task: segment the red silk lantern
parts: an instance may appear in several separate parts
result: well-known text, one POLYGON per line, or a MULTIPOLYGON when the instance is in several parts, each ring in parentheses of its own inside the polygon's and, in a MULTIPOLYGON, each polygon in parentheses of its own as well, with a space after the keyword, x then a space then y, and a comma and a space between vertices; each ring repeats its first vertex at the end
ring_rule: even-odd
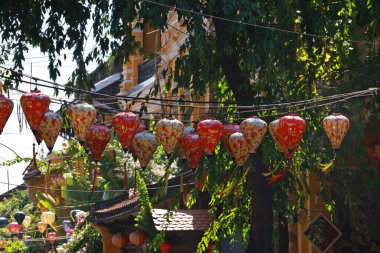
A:
POLYGON ((129 239, 132 245, 139 246, 143 245, 146 241, 148 237, 146 233, 143 231, 139 230, 135 230, 129 234, 129 239))
POLYGON ((303 134, 306 129, 306 122, 300 117, 296 115, 288 115, 280 118, 279 122, 278 133, 277 137, 280 144, 285 147, 285 157, 290 160, 293 156, 295 151, 299 145, 302 139, 303 134))
POLYGON ((170 253, 172 250, 172 245, 169 243, 164 241, 164 243, 163 241, 160 245, 160 249, 161 253, 170 253))
POLYGON ((234 156, 233 156, 236 160, 238 166, 243 166, 248 158, 249 156, 249 152, 248 145, 242 133, 237 132, 232 134, 229 138, 229 143, 232 153, 233 151, 234 156))
POLYGON ((279 143, 278 139, 278 135, 279 119, 277 119, 273 121, 269 124, 269 130, 272 137, 278 150, 282 153, 284 152, 285 148, 279 143))
MULTIPOLYGON (((0 95, 0 134, 2 133, 5 126, 12 112, 14 105, 13 101, 7 98, 3 95, 0 95)), ((1 86, 0 89, 2 89, 1 86)))
POLYGON ((133 142, 132 140, 133 148, 133 149, 140 163, 141 168, 144 170, 152 158, 154 153, 156 150, 159 144, 158 138, 154 135, 146 131, 145 131, 135 135, 133 142))
POLYGON ((157 122, 156 127, 156 134, 163 146, 166 154, 169 155, 175 150, 179 141, 182 137, 184 132, 184 127, 183 123, 176 119, 170 119, 164 118, 157 122))
POLYGON ((204 153, 207 155, 211 155, 214 153, 215 149, 219 142, 223 134, 223 125, 220 121, 212 119, 207 119, 209 120, 204 120, 199 122, 197 128, 197 132, 202 141, 202 144, 204 149, 204 153))
MULTIPOLYGON (((185 150, 184 150, 181 140, 178 143, 178 157, 182 159, 186 158, 185 150)), ((188 134, 194 133, 195 131, 195 129, 191 126, 186 126, 184 129, 183 137, 182 138, 188 134)))
POLYGON ((62 117, 58 114, 53 112, 54 111, 50 111, 46 112, 43 118, 39 127, 39 131, 41 132, 41 135, 50 152, 52 151, 55 143, 61 130, 63 123, 62 117))
POLYGON ((234 154, 232 150, 231 149, 230 142, 229 144, 229 139, 231 135, 237 132, 240 132, 240 126, 237 124, 228 124, 230 125, 225 125, 224 128, 223 132, 222 141, 227 150, 231 156, 232 157, 234 157, 234 154))
POLYGON ((348 118, 340 114, 336 113, 333 114, 324 118, 323 122, 323 126, 326 133, 331 143, 333 149, 335 150, 339 149, 342 142, 348 130, 350 125, 349 120, 348 118))
POLYGON ((47 236, 50 243, 53 245, 57 236, 56 232, 49 232, 47 236))
POLYGON ((127 246, 128 246, 129 242, 129 236, 123 233, 118 233, 113 235, 111 241, 112 239, 112 244, 116 246, 118 248, 123 248, 127 246))
POLYGON ((109 129, 105 126, 97 125, 92 125, 88 130, 86 136, 86 143, 88 146, 95 162, 99 161, 108 143, 111 136, 111 133, 109 129))
POLYGON ((16 222, 12 222, 8 224, 7 229, 8 229, 10 233, 15 234, 19 234, 21 229, 21 226, 16 222))
POLYGON ((195 170, 198 166, 199 162, 201 159, 203 155, 203 147, 201 139, 198 134, 187 134, 182 138, 181 143, 181 144, 183 148, 187 159, 191 168, 195 170))
POLYGON ((113 117, 112 122, 113 127, 120 142, 125 153, 126 152, 127 152, 131 144, 133 138, 140 125, 140 121, 138 116, 134 113, 125 111, 117 114, 113 117))
POLYGON ((84 145, 87 131, 89 127, 90 128, 94 121, 96 116, 96 110, 92 105, 85 103, 81 103, 70 106, 70 107, 68 111, 68 117, 70 121, 75 134, 82 145, 84 145))
POLYGON ((37 131, 42 120, 45 114, 49 107, 50 103, 50 99, 47 95, 43 94, 37 89, 35 89, 30 92, 26 93, 21 96, 20 102, 27 121, 32 131, 33 132, 37 131))
POLYGON ((32 132, 35 138, 38 145, 40 145, 43 140, 42 133, 40 129, 36 129, 38 130, 35 130, 32 132))
POLYGON ((252 117, 247 119, 246 119, 241 123, 240 128, 241 126, 241 131, 247 143, 249 151, 249 153, 256 153, 257 148, 259 147, 265 134, 267 130, 267 123, 264 121, 257 117, 252 117))

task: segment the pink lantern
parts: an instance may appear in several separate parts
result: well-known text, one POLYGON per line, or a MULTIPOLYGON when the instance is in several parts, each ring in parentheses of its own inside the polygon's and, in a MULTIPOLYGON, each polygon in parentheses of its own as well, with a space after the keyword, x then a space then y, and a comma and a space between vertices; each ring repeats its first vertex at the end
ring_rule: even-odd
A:
POLYGON ((259 118, 257 117, 253 117, 246 119, 241 123, 240 128, 241 126, 241 131, 245 139, 248 146, 249 152, 250 153, 256 153, 257 150, 260 145, 265 134, 267 130, 267 123, 259 118))
POLYGON ((238 132, 240 132, 240 126, 237 124, 228 124, 230 125, 225 125, 224 128, 223 132, 222 141, 227 150, 231 156, 232 157, 234 157, 234 153, 232 152, 231 147, 229 141, 230 136, 235 133, 238 132))
POLYGON ((214 153, 215 149, 219 142, 223 134, 223 125, 220 121, 212 119, 207 119, 209 120, 204 120, 199 122, 197 128, 197 132, 202 141, 202 145, 204 149, 204 153, 207 155, 211 155, 214 153))
POLYGON ((55 143, 61 130, 63 123, 62 117, 58 114, 53 112, 54 111, 50 111, 46 112, 43 118, 39 127, 42 137, 50 152, 52 151, 55 143))
POLYGON ((53 245, 57 236, 58 235, 54 232, 49 232, 47 236, 50 243, 53 245))
POLYGON ((125 111, 126 112, 122 112, 115 115, 112 120, 112 124, 124 151, 125 152, 127 152, 130 146, 134 136, 140 125, 140 121, 138 116, 135 114, 131 112, 125 111))
POLYGON ((70 106, 70 107, 68 111, 68 117, 70 121, 75 134, 82 145, 84 145, 85 141, 85 139, 88 128, 90 128, 94 121, 96 116, 96 110, 92 105, 85 103, 80 103, 70 106))
POLYGON ((184 127, 183 123, 176 119, 170 119, 164 118, 157 122, 156 127, 156 134, 163 146, 166 154, 169 156, 175 149, 176 148, 179 141, 182 137, 184 132, 184 127))
POLYGON ((248 158, 249 156, 249 151, 248 146, 244 137, 242 133, 237 132, 232 134, 229 138, 229 143, 232 153, 233 151, 234 156, 233 156, 236 160, 238 166, 243 166, 248 158))
POLYGON ((340 114, 336 113, 333 114, 324 118, 323 122, 323 126, 326 133, 332 145, 332 148, 335 150, 339 149, 344 138, 349 128, 350 124, 348 118, 340 114))
POLYGON ((299 145, 302 139, 303 134, 306 129, 306 122, 300 117, 296 115, 290 115, 282 117, 279 121, 278 134, 277 136, 280 144, 285 147, 285 157, 290 160, 293 156, 295 151, 299 145))
POLYGON ((15 234, 19 234, 21 229, 21 226, 16 222, 12 222, 8 224, 7 229, 8 229, 10 233, 15 234))
MULTIPOLYGON (((178 157, 182 159, 186 158, 186 156, 184 148, 183 148, 181 140, 180 140, 178 144, 178 157)), ((195 129, 191 126, 186 126, 184 129, 184 133, 182 138, 188 134, 194 133, 195 131, 195 129)))
POLYGON ((278 139, 278 135, 279 119, 277 119, 273 121, 269 124, 269 130, 272 137, 278 150, 282 153, 286 150, 285 149, 279 142, 278 139))
POLYGON ((88 146, 90 150, 94 160, 97 163, 100 159, 108 143, 111 136, 111 133, 109 129, 105 126, 97 125, 92 125, 88 130, 86 136, 86 143, 88 146))
POLYGON ((187 159, 191 168, 194 170, 198 167, 199 162, 203 156, 204 153, 203 148, 202 142, 198 134, 188 134, 183 137, 181 141, 181 144, 184 150, 187 159))
MULTIPOLYGON (((13 101, 9 99, 2 95, 0 95, 0 135, 3 131, 4 127, 8 120, 12 112, 14 105, 13 101)), ((3 87, 0 87, 0 91, 2 88, 3 87)))
POLYGON ((146 131, 145 131, 135 135, 134 139, 132 142, 134 152, 136 152, 137 159, 139 160, 141 168, 144 170, 152 158, 154 153, 156 150, 159 144, 158 138, 154 135, 146 131))

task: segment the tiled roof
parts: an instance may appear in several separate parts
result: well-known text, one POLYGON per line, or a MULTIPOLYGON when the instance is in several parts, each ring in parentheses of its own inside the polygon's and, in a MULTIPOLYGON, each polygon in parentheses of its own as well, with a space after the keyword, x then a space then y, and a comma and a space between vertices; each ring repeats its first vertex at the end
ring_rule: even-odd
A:
POLYGON ((200 230, 202 231, 207 230, 210 224, 210 216, 207 210, 202 209, 194 210, 179 210, 175 212, 168 212, 168 210, 162 209, 153 209, 152 215, 155 226, 158 231, 173 231, 184 230, 189 231, 200 230))

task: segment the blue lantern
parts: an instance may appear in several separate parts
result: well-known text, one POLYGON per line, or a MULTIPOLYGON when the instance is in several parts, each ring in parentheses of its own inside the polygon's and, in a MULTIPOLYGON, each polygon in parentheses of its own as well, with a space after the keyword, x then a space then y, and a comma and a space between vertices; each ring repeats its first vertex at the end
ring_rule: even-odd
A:
POLYGON ((8 223, 8 219, 5 217, 0 217, 0 228, 4 228, 7 227, 8 223))
POLYGON ((19 225, 21 225, 26 215, 24 212, 20 211, 18 213, 17 211, 14 215, 14 218, 19 225))
POLYGON ((62 221, 63 230, 64 229, 67 234, 68 230, 72 228, 72 224, 70 220, 66 220, 62 221))

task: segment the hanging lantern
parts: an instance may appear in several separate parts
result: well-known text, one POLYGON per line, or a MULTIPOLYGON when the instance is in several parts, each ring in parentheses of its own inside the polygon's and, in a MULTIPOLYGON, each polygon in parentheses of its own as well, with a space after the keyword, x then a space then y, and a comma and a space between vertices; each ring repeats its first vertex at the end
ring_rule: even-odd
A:
POLYGON ((281 152, 279 153, 284 153, 285 148, 282 146, 278 140, 278 135, 279 119, 277 119, 273 121, 269 124, 269 130, 272 137, 278 150, 281 152))
POLYGON ((214 153, 215 149, 219 142, 223 134, 223 125, 220 121, 212 119, 207 119, 209 120, 204 120, 199 122, 197 128, 197 132, 202 141, 202 144, 204 149, 204 153, 207 155, 211 155, 214 153))
POLYGON ((148 132, 144 131, 135 135, 133 143, 133 148, 140 163, 140 167, 144 170, 152 158, 154 153, 156 150, 159 144, 158 138, 154 135, 148 132))
POLYGON ((225 125, 224 128, 223 132, 222 141, 227 150, 231 156, 232 157, 234 157, 234 154, 231 149, 229 141, 229 138, 233 133, 240 132, 240 126, 237 124, 228 124, 230 125, 225 125))
POLYGON ((75 134, 82 145, 84 145, 86 135, 88 128, 90 128, 94 121, 96 116, 96 110, 92 105, 85 103, 79 103, 81 104, 76 104, 71 106, 68 111, 68 117, 70 121, 75 134))
POLYGON ((51 244, 53 245, 57 236, 56 232, 49 232, 47 236, 48 239, 51 244))
POLYGON ((37 225, 37 227, 40 233, 43 234, 45 231, 47 227, 47 224, 46 224, 42 222, 38 222, 37 225))
POLYGON ((49 110, 45 114, 43 118, 39 127, 39 130, 44 141, 50 152, 52 151, 55 143, 58 137, 62 127, 63 123, 62 117, 60 115, 49 110))
POLYGON ((203 156, 203 147, 201 139, 198 134, 188 134, 183 137, 181 141, 181 144, 185 152, 186 157, 189 163, 189 165, 194 171, 198 166, 199 162, 203 156))
POLYGON ((5 217, 0 217, 0 228, 4 228, 7 227, 8 223, 8 219, 5 217))
POLYGON ((239 166, 243 166, 248 158, 249 156, 249 152, 248 145, 242 133, 237 132, 232 134, 229 139, 229 144, 232 151, 234 155, 233 157, 235 158, 238 165, 239 166))
POLYGON ((10 233, 15 234, 19 234, 21 229, 21 226, 16 222, 12 222, 8 224, 7 229, 8 229, 10 233))
POLYGON ((257 117, 251 117, 247 119, 246 119, 241 123, 240 128, 241 126, 241 131, 245 139, 248 146, 249 152, 250 153, 256 153, 257 150, 260 145, 265 134, 267 130, 267 123, 259 118, 257 117))
POLYGON ((6 245, 7 241, 8 240, 2 239, 0 239, 0 249, 4 249, 6 245))
POLYGON ((26 228, 28 228, 30 225, 32 220, 30 216, 25 216, 24 220, 22 221, 22 225, 26 228))
POLYGON ((161 253, 170 253, 172 250, 172 245, 169 243, 165 241, 160 244, 160 249, 161 253))
MULTIPOLYGON (((186 156, 184 148, 183 148, 181 140, 178 143, 178 156, 181 160, 182 159, 186 158, 186 156)), ((184 129, 183 137, 182 138, 188 134, 191 134, 195 132, 195 129, 191 126, 186 126, 184 129)))
POLYGON ((21 225, 26 215, 24 212, 20 211, 21 212, 16 212, 13 216, 16 221, 19 225, 21 225))
POLYGON ((54 223, 55 221, 55 213, 51 212, 52 211, 47 211, 42 213, 40 218, 43 223, 50 225, 54 223))
POLYGON ((115 115, 112 119, 112 124, 114 128, 114 130, 121 144, 124 151, 125 152, 127 152, 131 144, 133 138, 140 125, 140 121, 138 116, 131 112, 129 112, 125 111, 127 112, 122 112, 115 115))
POLYGON ((70 211, 70 215, 71 219, 75 222, 77 221, 77 214, 83 211, 81 210, 75 209, 70 211))
POLYGON ((33 132, 34 132, 39 129, 39 126, 44 116, 44 115, 48 109, 50 104, 50 99, 47 95, 43 94, 37 89, 35 89, 30 92, 26 93, 21 96, 20 102, 27 121, 32 131, 33 132))
POLYGON ((289 115, 281 118, 280 117, 278 131, 277 130, 278 135, 277 135, 279 143, 285 148, 285 157, 290 160, 293 156, 295 151, 299 145, 302 139, 303 134, 306 129, 306 122, 300 117, 296 115, 289 115))
POLYGON ((40 130, 41 129, 36 129, 38 130, 35 130, 32 132, 38 145, 40 145, 42 143, 43 139, 42 134, 40 130))
POLYGON ((179 141, 182 137, 184 132, 184 127, 183 123, 176 119, 170 119, 164 118, 157 122, 156 127, 156 134, 159 139, 161 142, 164 148, 165 152, 168 156, 172 154, 172 153, 175 149, 176 148, 179 141))
POLYGON ((324 118, 323 122, 323 126, 326 133, 332 145, 332 148, 335 150, 339 149, 344 138, 348 130, 350 125, 349 120, 348 118, 340 114, 336 113, 333 114, 324 118))
POLYGON ((63 220, 62 222, 62 226, 65 232, 67 233, 69 230, 70 229, 72 228, 72 224, 70 220, 63 220))
POLYGON ((142 131, 146 130, 146 125, 141 123, 139 123, 139 125, 137 129, 136 133, 142 132, 142 131))
POLYGON ((3 95, 0 95, 0 134, 2 133, 5 126, 12 112, 14 105, 13 101, 7 98, 3 95))
POLYGON ((148 237, 146 233, 144 231, 138 230, 134 230, 134 231, 130 233, 129 237, 129 241, 130 241, 132 245, 139 246, 143 245, 146 241, 148 237))
POLYGON ((113 245, 114 245, 118 248, 124 248, 128 246, 129 242, 129 236, 123 233, 118 233, 113 235, 111 240, 113 245))
POLYGON ((106 126, 96 125, 92 125, 88 130, 86 136, 86 143, 90 150, 93 158, 96 163, 99 161, 108 143, 111 136, 111 132, 110 131, 106 126))

